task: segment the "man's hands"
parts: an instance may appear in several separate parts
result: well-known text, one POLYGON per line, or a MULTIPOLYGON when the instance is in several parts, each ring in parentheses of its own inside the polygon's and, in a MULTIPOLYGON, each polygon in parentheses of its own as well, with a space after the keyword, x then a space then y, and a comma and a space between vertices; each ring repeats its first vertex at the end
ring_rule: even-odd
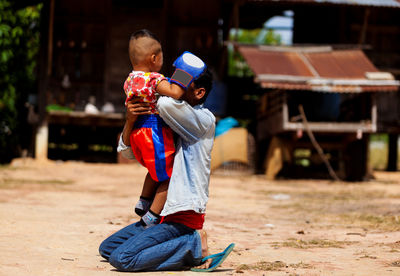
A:
POLYGON ((151 109, 149 103, 147 103, 141 102, 141 98, 136 97, 128 101, 126 108, 126 118, 127 122, 134 123, 139 115, 146 115, 151 114, 151 109))
POLYGON ((139 100, 141 99, 137 97, 128 101, 126 108, 126 120, 122 134, 122 138, 123 142, 126 146, 130 146, 130 135, 132 131, 134 123, 139 115, 146 115, 151 113, 151 109, 149 103, 144 103, 139 100))

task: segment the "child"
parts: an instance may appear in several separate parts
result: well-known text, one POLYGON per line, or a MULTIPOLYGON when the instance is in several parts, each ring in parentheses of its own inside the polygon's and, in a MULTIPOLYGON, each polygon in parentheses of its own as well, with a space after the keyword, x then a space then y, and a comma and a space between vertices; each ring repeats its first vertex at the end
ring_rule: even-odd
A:
POLYGON ((159 223, 159 215, 165 203, 169 179, 171 175, 175 150, 172 130, 165 124, 158 114, 156 107, 156 92, 162 95, 169 96, 175 99, 179 99, 185 91, 181 86, 169 83, 165 77, 157 71, 161 69, 163 62, 163 55, 160 41, 150 32, 146 30, 141 30, 136 32, 131 36, 129 44, 129 55, 133 70, 129 75, 124 84, 124 90, 126 94, 126 99, 125 104, 134 97, 141 97, 143 102, 149 102, 151 109, 151 114, 139 116, 134 125, 133 130, 130 135, 130 142, 133 153, 138 161, 148 169, 139 201, 135 207, 135 212, 142 217, 141 221, 144 227, 148 227, 159 223))

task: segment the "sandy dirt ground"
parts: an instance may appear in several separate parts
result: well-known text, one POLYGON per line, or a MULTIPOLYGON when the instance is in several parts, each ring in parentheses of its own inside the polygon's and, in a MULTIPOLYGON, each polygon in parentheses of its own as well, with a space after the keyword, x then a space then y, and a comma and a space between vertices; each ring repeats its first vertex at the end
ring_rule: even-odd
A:
MULTIPOLYGON (((210 198, 207 210, 205 227, 209 235, 209 246, 212 253, 219 252, 232 242, 236 244, 234 251, 213 275, 400 275, 400 173, 374 172, 375 180, 361 183, 334 183, 328 180, 290 180, 268 181, 262 176, 212 174, 210 186, 210 198)), ((0 168, 0 275, 129 275, 116 271, 98 255, 98 247, 102 240, 124 226, 139 219, 132 210, 141 190, 145 169, 135 164, 90 164, 75 162, 39 162, 18 159, 12 165, 0 168)), ((187 271, 135 273, 139 275, 194 275, 199 273, 187 271)))

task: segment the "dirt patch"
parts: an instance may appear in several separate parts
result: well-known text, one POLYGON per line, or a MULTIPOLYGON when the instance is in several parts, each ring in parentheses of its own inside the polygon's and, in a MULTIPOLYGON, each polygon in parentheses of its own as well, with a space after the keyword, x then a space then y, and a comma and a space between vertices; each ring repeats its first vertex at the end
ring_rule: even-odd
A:
MULTIPOLYGON (((207 211, 205 228, 208 232, 210 250, 213 254, 222 250, 231 242, 237 243, 235 249, 221 267, 214 275, 400 275, 399 255, 400 245, 400 173, 374 172, 376 180, 357 183, 336 183, 326 180, 290 180, 268 181, 263 176, 241 175, 237 173, 211 176, 210 197, 207 211)), ((92 164, 73 162, 49 162, 39 163, 28 159, 15 161, 12 166, 0 166, 0 214, 2 225, 0 229, 0 244, 3 255, 0 261, 0 275, 128 275, 116 271, 98 255, 98 246, 104 238, 126 225, 139 219, 132 210, 142 187, 145 169, 136 164, 92 164)), ((175 271, 154 273, 138 273, 134 275, 156 275, 160 274, 193 275, 197 273, 175 271)))
POLYGON ((358 242, 353 241, 336 241, 321 239, 304 240, 291 238, 287 241, 279 243, 277 242, 272 243, 272 246, 277 249, 281 247, 287 247, 304 249, 315 248, 327 248, 331 247, 336 248, 343 248, 347 245, 350 245, 358 242))

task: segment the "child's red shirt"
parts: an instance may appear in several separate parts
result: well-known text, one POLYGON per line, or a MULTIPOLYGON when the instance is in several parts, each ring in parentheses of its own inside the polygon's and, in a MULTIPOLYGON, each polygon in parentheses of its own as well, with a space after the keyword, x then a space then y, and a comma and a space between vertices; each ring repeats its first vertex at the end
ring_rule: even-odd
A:
POLYGON ((197 213, 196 212, 192 210, 187 210, 189 211, 182 211, 163 217, 162 216, 161 223, 166 222, 170 222, 179 223, 184 225, 190 228, 198 230, 203 228, 204 221, 205 217, 205 214, 197 213))

